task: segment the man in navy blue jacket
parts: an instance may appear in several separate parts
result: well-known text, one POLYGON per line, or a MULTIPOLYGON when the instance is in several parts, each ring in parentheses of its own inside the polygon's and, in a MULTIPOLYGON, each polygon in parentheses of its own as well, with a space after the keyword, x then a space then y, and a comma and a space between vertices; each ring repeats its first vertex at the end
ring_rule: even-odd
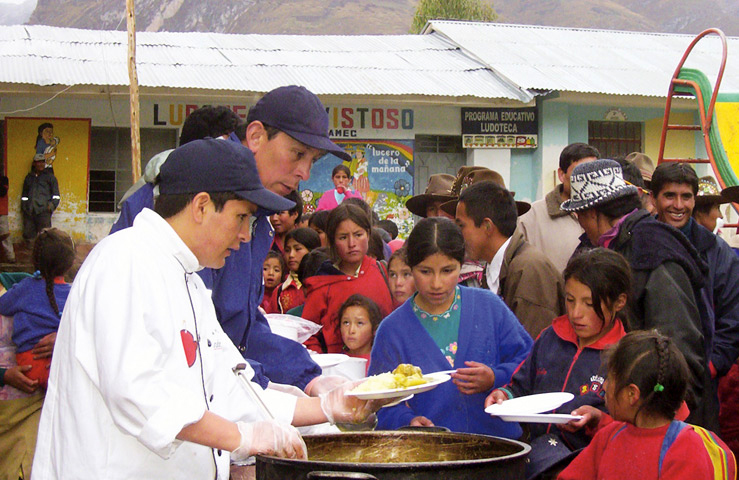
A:
MULTIPOLYGON (((274 237, 274 231, 268 221, 269 211, 258 210, 254 217, 252 240, 227 257, 225 266, 219 270, 203 269, 199 273, 211 291, 219 321, 224 330, 254 369, 264 387, 267 380, 296 386, 310 395, 315 395, 335 385, 330 378, 320 377, 321 370, 301 345, 272 333, 265 318, 257 308, 263 296, 262 265, 274 237)), ((300 181, 309 179, 312 164, 328 152, 348 161, 352 158, 328 138, 328 116, 318 97, 303 87, 289 86, 277 88, 266 94, 249 112, 242 139, 229 130, 221 133, 231 141, 239 142, 253 152, 261 182, 269 190, 282 196, 297 189, 300 181)))

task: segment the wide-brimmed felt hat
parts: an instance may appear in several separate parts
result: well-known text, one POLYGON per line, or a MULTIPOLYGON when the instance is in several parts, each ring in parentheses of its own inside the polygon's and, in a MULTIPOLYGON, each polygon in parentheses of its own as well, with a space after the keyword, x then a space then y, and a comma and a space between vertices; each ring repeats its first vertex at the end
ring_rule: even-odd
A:
POLYGON ((640 171, 646 186, 649 188, 655 167, 653 161, 646 154, 638 152, 632 152, 624 158, 635 165, 640 171))
POLYGON ((249 149, 239 144, 221 139, 206 138, 189 142, 173 150, 161 167, 159 175, 159 190, 162 195, 179 194, 186 194, 230 192, 269 211, 278 212, 288 210, 294 207, 295 203, 268 190, 261 184, 253 154, 249 149))
POLYGON ((445 202, 454 199, 451 191, 455 178, 452 174, 434 174, 429 177, 429 181, 426 189, 424 193, 411 197, 406 203, 407 209, 414 214, 425 218, 428 205, 432 202, 439 201, 445 202))
MULTIPOLYGON (((440 208, 445 212, 453 217, 456 215, 456 208, 459 196, 463 190, 475 183, 483 181, 491 181, 505 188, 506 188, 503 177, 497 172, 484 167, 476 166, 464 166, 459 169, 453 185, 451 192, 453 199, 441 205, 440 208)), ((518 215, 522 215, 530 210, 531 206, 528 202, 515 201, 518 215)), ((515 196, 515 192, 510 192, 511 196, 515 196)))
POLYGON ((730 186, 721 190, 717 182, 713 176, 704 176, 699 179, 698 186, 698 191, 695 198, 696 204, 701 205, 712 204, 739 203, 739 186, 730 186))
POLYGON ((593 161, 582 163, 576 166, 572 173, 570 180, 570 198, 561 204, 561 209, 570 212, 582 211, 625 196, 638 193, 638 188, 625 182, 621 167, 616 161, 608 159, 599 159, 593 161))
POLYGON ((302 86, 291 85, 277 88, 264 95, 250 110, 247 116, 247 122, 259 121, 267 125, 277 128, 307 146, 326 151, 346 161, 351 161, 352 157, 340 147, 331 141, 328 135, 329 131, 329 118, 325 108, 317 96, 302 86))

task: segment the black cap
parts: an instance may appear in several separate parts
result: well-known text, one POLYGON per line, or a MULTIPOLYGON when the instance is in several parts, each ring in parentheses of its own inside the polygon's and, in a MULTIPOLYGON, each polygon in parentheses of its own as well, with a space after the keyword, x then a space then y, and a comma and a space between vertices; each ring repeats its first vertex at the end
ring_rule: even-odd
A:
POLYGON ((351 156, 328 138, 329 118, 325 108, 317 96, 304 87, 292 85, 277 88, 264 95, 250 110, 247 117, 247 123, 258 121, 275 128, 279 129, 305 145, 321 150, 325 150, 346 161, 352 161, 351 156))
POLYGON ((213 193, 220 192, 231 192, 269 211, 277 212, 292 209, 295 203, 267 190, 260 181, 254 157, 251 151, 239 144, 221 139, 206 138, 189 142, 171 152, 160 171, 159 190, 161 194, 185 194, 205 192, 213 193))

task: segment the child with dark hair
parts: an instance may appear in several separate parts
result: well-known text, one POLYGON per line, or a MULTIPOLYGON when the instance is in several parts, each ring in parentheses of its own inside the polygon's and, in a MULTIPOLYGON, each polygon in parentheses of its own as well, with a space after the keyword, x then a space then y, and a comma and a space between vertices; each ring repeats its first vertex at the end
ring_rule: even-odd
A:
POLYGON ((323 211, 330 210, 336 207, 346 199, 351 198, 362 198, 360 193, 351 190, 350 186, 351 178, 351 171, 347 166, 342 163, 336 166, 332 171, 332 181, 335 188, 327 191, 320 197, 317 206, 317 211, 323 211))
POLYGON ((324 263, 318 270, 316 275, 306 280, 307 293, 303 317, 323 326, 322 330, 315 336, 305 342, 309 348, 320 353, 341 353, 343 346, 338 326, 338 310, 345 300, 354 293, 361 292, 377 303, 384 316, 393 310, 393 302, 386 279, 387 277, 384 265, 368 255, 371 227, 370 220, 362 209, 354 205, 345 203, 330 211, 327 227, 327 236, 329 241, 331 260, 324 263))
POLYGON ((675 420, 675 413, 683 402, 687 388, 688 368, 684 357, 673 341, 654 330, 631 332, 620 340, 607 359, 607 378, 604 386, 606 406, 615 421, 599 430, 591 443, 559 476, 559 480, 580 479, 656 479, 660 478, 691 479, 736 479, 736 460, 726 445, 711 431, 675 420))
POLYGON ((309 228, 313 229, 319 236, 321 243, 321 247, 328 247, 328 241, 326 235, 327 226, 329 213, 328 211, 320 211, 313 213, 310 218, 308 224, 309 228))
POLYGON ((33 348, 41 339, 58 331, 62 311, 66 302, 71 286, 65 282, 63 277, 73 266, 75 255, 74 243, 69 235, 57 228, 47 228, 38 235, 34 243, 32 255, 35 272, 34 276, 25 279, 15 285, 0 298, 0 314, 13 317, 13 341, 16 346, 16 360, 18 365, 31 365, 32 369, 26 373, 27 377, 38 381, 40 386, 45 388, 48 380, 51 357, 34 358, 33 348))
MULTIPOLYGON (((601 367, 601 352, 624 336, 625 309, 631 290, 631 269, 624 256, 601 247, 575 256, 570 260, 564 272, 566 314, 557 318, 539 335, 529 356, 516 370, 510 383, 493 391, 486 400, 485 407, 514 398, 535 394, 559 391, 572 393, 576 397, 555 410, 554 413, 568 414, 575 409, 587 404, 603 410, 603 373, 601 367)), ((571 451, 582 448, 590 442, 591 437, 584 428, 585 422, 572 421, 566 430, 554 429, 551 424, 531 424, 530 429, 532 444, 531 461, 527 465, 527 478, 532 478, 535 472, 543 472, 556 464, 561 469, 561 459, 546 453, 550 439, 563 443, 571 451)))
POLYGON ((404 426, 442 426, 457 432, 475 433, 517 438, 522 434, 518 423, 508 423, 484 413, 484 400, 492 389, 507 384, 515 368, 524 360, 531 350, 532 339, 499 297, 486 289, 459 287, 457 283, 466 250, 461 230, 450 220, 436 217, 422 219, 411 232, 407 242, 407 258, 418 292, 383 320, 376 334, 368 374, 373 375, 391 371, 401 363, 411 363, 428 373, 455 369, 451 381, 437 386, 432 395, 420 395, 399 405, 382 409, 378 414, 378 428, 395 429, 404 426))
POLYGON ((409 265, 406 258, 407 250, 405 246, 393 252, 388 262, 388 276, 390 289, 397 307, 401 305, 416 292, 415 282, 409 265))
POLYGON ((263 269, 264 295, 260 307, 267 313, 275 313, 278 311, 276 305, 274 305, 273 293, 283 281, 287 272, 287 265, 282 255, 278 252, 274 250, 269 250, 263 264, 263 269))
POLYGON ((274 311, 269 313, 286 313, 290 310, 304 304, 305 300, 303 285, 298 276, 298 270, 304 256, 314 249, 320 247, 320 239, 317 233, 309 228, 298 228, 288 233, 285 238, 285 252, 284 256, 288 273, 285 281, 272 291, 271 305, 274 311))
POLYGON ((344 351, 351 357, 364 358, 368 361, 365 369, 368 370, 371 351, 375 333, 383 318, 379 308, 375 302, 361 294, 354 294, 345 301, 340 308, 338 314, 341 337, 344 344, 344 351))
POLYGON ((274 230, 274 239, 272 249, 276 250, 284 255, 285 251, 285 236, 291 231, 296 228, 302 217, 303 211, 303 203, 299 194, 295 191, 292 191, 285 196, 285 198, 294 202, 295 206, 289 210, 279 212, 275 213, 269 217, 272 226, 274 230))

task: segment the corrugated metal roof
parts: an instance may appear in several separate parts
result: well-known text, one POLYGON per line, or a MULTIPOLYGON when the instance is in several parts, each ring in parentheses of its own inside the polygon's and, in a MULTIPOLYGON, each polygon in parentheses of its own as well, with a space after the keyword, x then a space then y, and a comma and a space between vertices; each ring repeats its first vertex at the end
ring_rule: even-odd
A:
MULTIPOLYGON (((204 33, 141 32, 137 34, 137 68, 140 87, 154 87, 265 92, 284 84, 301 84, 320 95, 418 95, 519 100, 529 102, 532 96, 499 78, 496 74, 442 37, 436 35, 354 36, 244 35, 204 33)), ((42 26, 0 26, 0 82, 45 85, 128 85, 126 32, 85 30, 42 26)))
MULTIPOLYGON (((694 35, 647 33, 455 21, 430 21, 425 32, 441 34, 515 84, 525 89, 547 90, 666 97, 670 79, 694 35)), ((720 63, 722 49, 719 37, 712 35, 701 40, 693 50, 685 66, 702 70, 713 82, 720 63)), ((729 56, 720 92, 739 93, 739 62, 732 55, 739 54, 739 37, 728 37, 729 56)))

